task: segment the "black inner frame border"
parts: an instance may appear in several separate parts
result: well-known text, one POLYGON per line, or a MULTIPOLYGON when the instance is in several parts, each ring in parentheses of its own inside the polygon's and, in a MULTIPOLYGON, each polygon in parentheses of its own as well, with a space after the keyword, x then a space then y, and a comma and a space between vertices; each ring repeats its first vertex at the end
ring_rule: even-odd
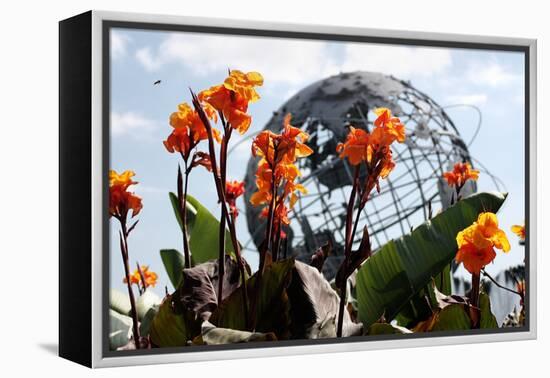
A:
POLYGON ((435 338, 454 336, 468 336, 490 334, 526 332, 530 331, 531 308, 530 303, 530 212, 530 158, 529 154, 530 132, 530 46, 499 43, 445 41, 417 38, 406 38, 291 31, 177 24, 106 20, 102 20, 102 150, 103 193, 102 204, 103 209, 102 230, 103 234, 102 247, 103 264, 102 269, 102 333, 102 357, 122 357, 126 356, 189 353, 212 351, 237 350, 315 345, 325 345, 371 341, 400 340, 423 338, 435 338), (526 311, 525 326, 521 327, 493 329, 489 330, 447 331, 439 332, 435 335, 421 333, 371 336, 358 336, 346 338, 283 340, 275 342, 261 342, 234 344, 189 346, 127 351, 109 351, 108 327, 109 319, 108 312, 109 302, 110 268, 110 235, 108 211, 109 192, 108 175, 110 164, 110 94, 111 90, 110 53, 110 32, 113 28, 136 30, 171 32, 182 32, 242 36, 276 38, 347 42, 356 42, 395 45, 517 52, 524 53, 524 113, 525 143, 524 147, 525 173, 525 224, 526 230, 525 249, 525 270, 526 294, 524 303, 526 311))

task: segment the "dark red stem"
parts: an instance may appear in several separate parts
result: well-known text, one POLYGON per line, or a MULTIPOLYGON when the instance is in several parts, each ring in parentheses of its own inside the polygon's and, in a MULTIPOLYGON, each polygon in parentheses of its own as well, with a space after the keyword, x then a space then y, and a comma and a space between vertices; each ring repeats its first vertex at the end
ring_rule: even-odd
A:
POLYGON ((244 264, 241 257, 240 248, 236 234, 235 227, 229 216, 229 212, 227 210, 227 206, 224 187, 225 183, 222 184, 217 167, 217 163, 214 145, 214 140, 212 128, 209 120, 204 111, 200 102, 194 92, 190 90, 193 100, 193 104, 208 134, 208 144, 210 159, 212 167, 212 171, 217 191, 219 201, 222 207, 225 207, 224 216, 229 227, 233 248, 235 252, 240 273, 243 299, 243 307, 245 319, 248 319, 248 297, 244 264))
POLYGON ((120 243, 123 262, 125 271, 127 286, 131 307, 131 316, 133 320, 133 333, 136 349, 140 349, 140 337, 138 325, 138 320, 136 307, 134 294, 131 285, 130 275, 129 260, 128 248, 127 239, 127 235, 126 216, 119 218, 122 230, 120 237, 120 243))
POLYGON ((139 262, 136 262, 137 269, 139 273, 141 282, 142 282, 142 289, 140 289, 140 294, 143 294, 146 290, 147 286, 145 278, 142 270, 139 264, 139 262))
POLYGON ((183 227, 182 231, 184 255, 184 260, 185 268, 191 268, 191 263, 189 242, 188 238, 187 229, 187 201, 188 181, 190 170, 189 170, 187 161, 184 157, 185 173, 185 180, 183 180, 182 175, 181 169, 178 165, 178 178, 177 182, 178 192, 178 200, 180 209, 180 215, 182 222, 183 227))

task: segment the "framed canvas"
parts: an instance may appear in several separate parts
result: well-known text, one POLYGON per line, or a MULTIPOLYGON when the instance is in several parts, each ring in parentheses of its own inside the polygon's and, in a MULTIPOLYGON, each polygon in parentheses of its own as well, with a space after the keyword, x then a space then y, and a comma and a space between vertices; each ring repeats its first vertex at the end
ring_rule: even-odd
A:
POLYGON ((60 183, 59 356, 92 367, 144 364, 528 339, 536 338, 536 40, 287 24, 91 11, 60 22, 60 183))

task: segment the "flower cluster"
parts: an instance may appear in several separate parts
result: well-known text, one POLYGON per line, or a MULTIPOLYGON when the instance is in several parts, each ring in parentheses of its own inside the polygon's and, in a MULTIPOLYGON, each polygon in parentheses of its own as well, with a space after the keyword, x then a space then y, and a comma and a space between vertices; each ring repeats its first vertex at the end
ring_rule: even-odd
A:
POLYGON ((273 211, 273 223, 275 232, 281 231, 281 224, 288 225, 290 222, 288 218, 288 211, 292 209, 298 198, 297 192, 306 193, 306 188, 302 185, 295 182, 300 175, 300 171, 295 164, 298 158, 306 157, 313 153, 312 149, 305 144, 309 137, 307 133, 290 124, 291 115, 287 114, 284 119, 283 130, 280 135, 266 130, 257 135, 252 144, 252 155, 260 158, 256 174, 256 184, 258 191, 251 196, 250 202, 256 206, 265 205, 261 215, 269 218, 269 212, 273 211), (285 203, 288 198, 288 205, 285 203))
POLYGON ((395 166, 392 156, 392 152, 390 147, 392 143, 397 142, 401 143, 405 141, 405 127, 401 122, 399 118, 392 116, 391 111, 386 108, 378 108, 374 110, 377 117, 374 122, 374 127, 371 133, 364 130, 351 127, 345 142, 338 144, 337 149, 342 159, 347 158, 350 164, 357 165, 364 162, 373 169, 377 168, 380 178, 386 178, 395 166))
POLYGON ((520 240, 521 241, 525 241, 526 234, 525 231, 525 225, 514 225, 510 228, 513 233, 517 235, 520 240))
POLYGON ((233 180, 235 181, 227 181, 226 184, 225 194, 226 202, 228 203, 229 207, 230 214, 236 219, 238 215, 238 210, 236 206, 236 202, 237 198, 244 194, 245 190, 243 181, 233 180))
POLYGON ((504 252, 510 251, 510 244, 504 231, 499 229, 497 217, 494 213, 485 212, 478 215, 477 221, 462 231, 458 233, 456 239, 458 246, 458 251, 455 258, 457 263, 463 263, 465 268, 472 274, 479 274, 481 269, 493 261, 496 256, 494 248, 500 249, 504 252))
POLYGON ((141 198, 133 193, 128 191, 129 186, 136 184, 138 183, 132 180, 132 178, 136 174, 132 171, 126 171, 119 175, 115 170, 110 170, 109 175, 109 190, 110 194, 109 203, 109 214, 119 219, 126 219, 129 210, 132 210, 132 217, 138 215, 142 208, 142 203, 141 198))
POLYGON ((260 97, 254 88, 263 85, 263 79, 262 75, 256 72, 250 72, 246 73, 236 70, 231 70, 223 84, 212 87, 199 93, 198 98, 202 105, 205 112, 209 118, 217 122, 217 114, 223 116, 224 121, 230 124, 232 128, 237 130, 240 134, 244 134, 250 126, 252 118, 247 112, 249 103, 257 101, 260 97))
MULTIPOLYGON (((140 270, 136 269, 130 276, 130 284, 134 284, 139 286, 140 283, 142 283, 141 275, 143 275, 144 282, 145 284, 145 288, 150 287, 150 286, 155 287, 157 282, 158 276, 155 272, 149 270, 149 267, 145 265, 140 266, 140 270), (141 269, 141 274, 140 272, 141 269)), ((124 284, 128 282, 126 276, 123 280, 124 284)))
POLYGON ((470 163, 467 162, 463 163, 456 163, 454 166, 452 171, 446 172, 443 175, 449 186, 457 188, 458 192, 463 186, 467 180, 477 181, 479 174, 479 170, 472 169, 470 163))
MULTIPOLYGON (((178 105, 178 111, 174 112, 170 115, 170 124, 173 128, 171 133, 163 143, 167 150, 171 153, 178 152, 183 156, 184 160, 188 159, 192 150, 197 146, 200 141, 208 139, 208 133, 197 112, 187 103, 182 103, 178 105)), ((213 129, 214 136, 219 143, 220 138, 218 130, 213 129)), ((216 113, 209 113, 214 115, 216 113)))

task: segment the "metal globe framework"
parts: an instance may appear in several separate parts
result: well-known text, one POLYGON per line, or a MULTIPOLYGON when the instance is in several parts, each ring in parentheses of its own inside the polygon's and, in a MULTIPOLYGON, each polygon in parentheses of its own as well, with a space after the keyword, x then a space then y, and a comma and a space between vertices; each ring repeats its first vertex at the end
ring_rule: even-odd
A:
MULTIPOLYGON (((361 216, 361 224, 368 225, 373 248, 380 247, 388 241, 402 235, 429 218, 431 212, 449 206, 452 191, 441 178, 444 172, 451 169, 455 162, 467 161, 483 171, 483 167, 471 157, 466 143, 445 110, 426 94, 415 88, 408 82, 386 75, 370 72, 351 72, 332 76, 309 85, 287 100, 273 115, 264 128, 279 133, 285 114, 292 113, 292 124, 305 130, 310 134, 309 146, 315 150, 314 154, 298 161, 303 174, 299 180, 308 190, 308 194, 301 196, 292 213, 287 254, 307 262, 316 249, 330 240, 334 247, 332 256, 326 261, 323 272, 329 279, 334 276, 342 258, 347 198, 351 190, 352 170, 347 162, 340 159, 336 152, 336 145, 345 139, 349 125, 370 130, 374 119, 372 109, 379 107, 388 107, 405 124, 407 137, 405 143, 392 145, 396 166, 387 179, 380 181, 380 191, 373 193, 361 216)), ((251 195, 255 190, 256 159, 250 158, 245 179, 246 190, 245 197, 247 223, 252 238, 244 247, 259 246, 265 234, 264 222, 259 221, 260 209, 252 206, 249 201, 251 195)), ((471 183, 462 190, 465 195, 476 191, 475 183, 471 183)), ((497 189, 500 184, 493 178, 497 189)), ((361 239, 357 234, 354 240, 361 239)))

